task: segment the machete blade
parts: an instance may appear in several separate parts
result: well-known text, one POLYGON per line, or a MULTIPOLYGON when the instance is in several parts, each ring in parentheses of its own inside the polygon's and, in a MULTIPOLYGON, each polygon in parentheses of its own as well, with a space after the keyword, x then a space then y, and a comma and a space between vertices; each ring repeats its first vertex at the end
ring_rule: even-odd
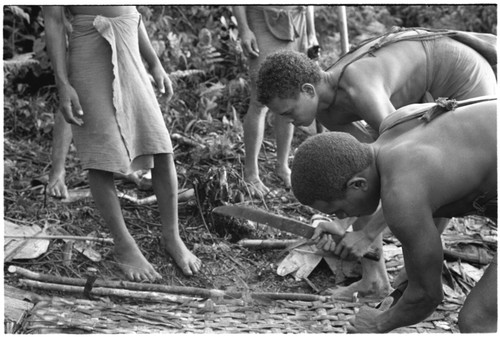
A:
POLYGON ((308 239, 311 238, 314 232, 314 227, 311 226, 297 220, 293 219, 248 206, 238 205, 227 205, 214 208, 213 212, 224 215, 249 220, 276 228, 308 239))

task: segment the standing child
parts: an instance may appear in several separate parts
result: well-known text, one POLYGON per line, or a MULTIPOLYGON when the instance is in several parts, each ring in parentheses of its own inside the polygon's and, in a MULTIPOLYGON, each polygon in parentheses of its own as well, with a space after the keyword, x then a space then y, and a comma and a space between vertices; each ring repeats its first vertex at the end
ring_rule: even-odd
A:
POLYGON ((162 277, 144 257, 126 227, 114 184, 113 173, 127 174, 140 169, 152 169, 153 189, 158 201, 162 226, 162 246, 187 276, 197 273, 201 266, 201 261, 189 251, 180 237, 178 227, 177 192, 177 180, 170 137, 142 60, 146 61, 160 91, 172 95, 171 83, 152 47, 140 15, 134 6, 67 6, 72 16, 72 27, 67 56, 63 6, 45 6, 44 11, 48 52, 53 65, 60 102, 60 109, 66 121, 71 124, 74 142, 83 167, 89 171, 89 183, 94 200, 113 236, 115 245, 115 257, 121 269, 130 280, 139 281, 145 280, 154 281, 162 277))

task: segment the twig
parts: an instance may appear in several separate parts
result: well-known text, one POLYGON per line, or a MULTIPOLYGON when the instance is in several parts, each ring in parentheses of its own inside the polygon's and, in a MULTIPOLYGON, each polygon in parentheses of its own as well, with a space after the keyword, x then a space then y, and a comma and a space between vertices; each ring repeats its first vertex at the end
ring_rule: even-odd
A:
MULTIPOLYGON (((151 195, 151 196, 140 199, 122 192, 118 191, 117 194, 118 197, 129 201, 138 205, 146 205, 156 203, 157 199, 156 195, 151 195)), ((78 200, 91 197, 90 189, 86 188, 87 189, 72 190, 68 191, 68 198, 64 199, 61 199, 61 202, 66 203, 71 203, 78 200)), ((178 191, 178 201, 181 202, 186 201, 194 197, 194 189, 184 189, 178 191)))
POLYGON ((52 240, 59 239, 63 240, 84 241, 96 241, 100 242, 113 244, 113 238, 109 238, 85 237, 76 236, 60 235, 35 236, 12 235, 4 235, 4 238, 13 239, 18 239, 31 240, 35 239, 37 240, 41 239, 46 240, 52 240))
POLYGON ((183 144, 199 148, 204 149, 206 148, 206 146, 192 139, 185 136, 181 135, 177 133, 173 133, 171 136, 171 140, 172 139, 183 144))
MULTIPOLYGON (((16 248, 11 251, 9 255, 5 256, 4 259, 5 262, 9 262, 15 257, 17 253, 27 245, 28 241, 26 241, 19 244, 16 248)), ((34 235, 33 239, 38 239, 41 238, 37 235, 41 235, 39 234, 43 233, 43 229, 42 229, 34 235)), ((4 236, 4 238, 9 238, 6 236, 4 236)))

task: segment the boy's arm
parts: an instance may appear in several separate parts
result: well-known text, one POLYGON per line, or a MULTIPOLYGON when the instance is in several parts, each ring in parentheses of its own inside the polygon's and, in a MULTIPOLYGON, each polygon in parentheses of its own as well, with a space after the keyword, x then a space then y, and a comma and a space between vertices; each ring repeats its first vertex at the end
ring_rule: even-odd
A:
POLYGON ((238 30, 240 37, 242 47, 243 51, 248 57, 253 58, 257 58, 259 55, 259 50, 256 38, 253 32, 249 27, 247 19, 246 10, 246 6, 232 6, 233 13, 237 21, 238 25, 238 30))
POLYGON ((53 69, 60 102, 60 109, 66 121, 71 124, 82 125, 83 121, 80 118, 83 114, 76 92, 69 82, 67 69, 66 54, 66 28, 64 22, 64 6, 43 6, 43 12, 45 24, 46 45, 53 69), (73 109, 76 114, 77 116, 73 113, 73 109))
POLYGON ((167 94, 167 100, 170 100, 173 95, 173 90, 172 83, 168 75, 165 71, 162 65, 158 56, 155 51, 147 34, 146 29, 142 20, 140 22, 138 34, 139 42, 139 46, 141 55, 147 63, 149 67, 149 70, 154 79, 158 89, 162 94, 166 92, 167 94))

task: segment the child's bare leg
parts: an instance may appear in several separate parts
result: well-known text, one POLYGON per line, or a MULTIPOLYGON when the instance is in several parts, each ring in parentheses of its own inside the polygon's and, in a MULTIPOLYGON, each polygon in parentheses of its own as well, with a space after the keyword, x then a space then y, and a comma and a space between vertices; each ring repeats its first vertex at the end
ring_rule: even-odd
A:
POLYGON ((179 234, 178 219, 178 194, 177 177, 173 158, 173 154, 159 154, 154 156, 154 167, 152 170, 153 189, 158 201, 158 205, 162 224, 162 247, 174 260, 185 275, 192 275, 198 272, 201 266, 201 261, 186 247, 179 234))
POLYGON ((65 121, 61 113, 57 113, 55 117, 55 122, 53 130, 52 152, 51 156, 52 166, 49 175, 47 190, 48 195, 55 197, 66 198, 68 197, 67 187, 65 183, 65 162, 67 154, 68 153, 72 138, 71 126, 65 121))
POLYGON ((96 205, 99 210, 113 237, 115 246, 114 251, 116 260, 119 266, 129 280, 138 281, 147 280, 154 281, 161 278, 161 276, 146 259, 140 251, 135 241, 127 229, 122 213, 120 204, 115 189, 113 173, 99 170, 89 170, 89 178, 90 188, 96 205))
POLYGON ((248 184, 249 191, 252 196, 263 196, 270 192, 268 187, 264 185, 259 176, 258 157, 262 144, 264 136, 265 122, 265 117, 268 109, 265 107, 255 102, 255 94, 252 94, 249 108, 245 117, 243 125, 244 131, 245 156, 244 179, 248 184))
POLYGON ((282 180, 286 188, 291 188, 291 171, 288 164, 288 159, 292 140, 293 136, 294 126, 287 120, 283 118, 279 115, 275 114, 275 131, 277 147, 277 174, 282 180))

